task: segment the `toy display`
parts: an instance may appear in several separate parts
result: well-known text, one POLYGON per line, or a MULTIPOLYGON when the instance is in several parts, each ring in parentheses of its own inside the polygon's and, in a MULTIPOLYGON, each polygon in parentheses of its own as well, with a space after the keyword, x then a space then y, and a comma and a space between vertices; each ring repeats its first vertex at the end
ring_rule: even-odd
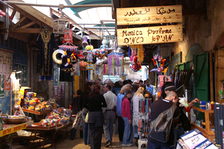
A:
MULTIPOLYGON (((59 49, 55 50, 52 55, 52 58, 55 63, 60 65, 61 70, 68 72, 71 72, 71 75, 78 75, 80 74, 80 70, 91 70, 95 69, 95 65, 101 66, 103 64, 107 63, 108 61, 107 55, 113 49, 109 47, 107 40, 105 38, 102 42, 102 44, 99 49, 95 49, 92 45, 88 43, 88 37, 84 36, 83 38, 82 45, 83 50, 78 50, 78 47, 72 45, 72 43, 66 43, 62 45, 59 46, 59 49), (79 64, 79 66, 76 65, 79 64)), ((123 57, 117 58, 116 64, 112 66, 119 65, 119 68, 116 68, 115 74, 122 74, 122 68, 120 67, 123 60, 123 57), (117 61, 122 61, 120 62, 117 63, 117 61)))

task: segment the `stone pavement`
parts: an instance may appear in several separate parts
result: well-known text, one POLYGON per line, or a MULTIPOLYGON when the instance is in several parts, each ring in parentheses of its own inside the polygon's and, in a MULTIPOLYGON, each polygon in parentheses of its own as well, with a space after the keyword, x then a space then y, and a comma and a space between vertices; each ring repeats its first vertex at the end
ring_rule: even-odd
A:
MULTIPOLYGON (((84 146, 83 141, 82 139, 76 139, 72 140, 66 139, 65 141, 61 142, 58 144, 57 144, 56 148, 59 149, 89 149, 91 148, 87 145, 85 145, 84 146)), ((121 148, 126 149, 137 149, 137 147, 136 146, 128 147, 121 147, 117 136, 116 135, 113 139, 113 143, 111 147, 108 148, 104 147, 105 141, 104 136, 102 140, 102 145, 101 149, 123 149, 121 148)))
MULTIPOLYGON (((69 137, 67 137, 60 140, 57 140, 56 147, 56 149, 89 149, 91 148, 87 145, 85 145, 84 146, 83 141, 81 138, 77 138, 73 140, 70 140, 69 137)), ((136 146, 128 147, 121 147, 117 136, 116 135, 113 139, 113 143, 111 147, 108 148, 104 147, 105 141, 104 136, 102 140, 102 145, 101 149, 123 149, 121 148, 126 149, 137 149, 137 147, 136 146)), ((30 149, 29 147, 27 148, 25 144, 25 147, 24 145, 20 145, 16 144, 18 145, 13 145, 13 149, 26 149, 30 149)), ((47 145, 41 148, 51 149, 50 145, 47 145)), ((37 149, 41 149, 39 148, 34 148, 37 149)), ((34 149, 33 147, 32 149, 34 149)))

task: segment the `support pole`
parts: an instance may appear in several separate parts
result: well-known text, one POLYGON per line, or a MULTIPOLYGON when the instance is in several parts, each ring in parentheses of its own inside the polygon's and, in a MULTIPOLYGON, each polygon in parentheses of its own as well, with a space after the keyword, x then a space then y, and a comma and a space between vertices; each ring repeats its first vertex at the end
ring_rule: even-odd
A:
POLYGON ((32 6, 47 7, 55 7, 63 9, 64 8, 75 8, 90 7, 111 7, 114 5, 110 4, 95 4, 79 5, 62 5, 64 4, 54 5, 40 4, 28 3, 13 1, 6 1, 4 2, 8 4, 21 5, 32 6))

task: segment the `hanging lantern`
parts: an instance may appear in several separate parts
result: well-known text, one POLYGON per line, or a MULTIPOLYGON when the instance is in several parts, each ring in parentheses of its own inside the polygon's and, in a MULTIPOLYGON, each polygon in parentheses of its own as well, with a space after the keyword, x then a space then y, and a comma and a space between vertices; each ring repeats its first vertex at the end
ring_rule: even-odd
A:
POLYGON ((58 34, 64 34, 64 30, 67 29, 68 29, 69 23, 69 21, 65 18, 61 18, 54 20, 53 29, 53 33, 58 34))

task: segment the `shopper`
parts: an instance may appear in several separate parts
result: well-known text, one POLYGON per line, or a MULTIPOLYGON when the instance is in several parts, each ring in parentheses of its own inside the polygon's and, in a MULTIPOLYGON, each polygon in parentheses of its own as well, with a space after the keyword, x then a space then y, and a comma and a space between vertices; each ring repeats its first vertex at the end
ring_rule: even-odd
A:
POLYGON ((123 99, 122 104, 122 116, 124 123, 124 131, 122 143, 122 146, 132 146, 132 131, 131 122, 132 124, 131 117, 131 102, 132 92, 128 91, 123 99))
POLYGON ((131 85, 127 83, 127 84, 122 87, 120 91, 120 93, 118 93, 117 97, 116 112, 118 123, 118 127, 119 141, 122 143, 124 131, 124 122, 122 116, 122 101, 125 95, 125 92, 129 92, 127 91, 131 92, 132 88, 132 86, 131 85))
POLYGON ((163 85, 160 99, 164 99, 169 91, 175 91, 176 89, 176 88, 172 82, 165 82, 165 84, 163 85))
POLYGON ((82 91, 81 90, 77 90, 77 91, 76 95, 77 94, 73 99, 71 104, 72 110, 72 114, 76 114, 80 111, 82 110, 81 107, 82 106, 81 102, 82 98, 81 100, 82 91))
POLYGON ((122 86, 122 82, 121 81, 117 81, 117 83, 116 81, 112 89, 112 92, 116 94, 117 95, 118 95, 120 91, 122 86))
POLYGON ((107 84, 103 86, 105 87, 104 88, 105 94, 103 95, 105 99, 107 106, 104 110, 104 133, 106 138, 106 142, 105 147, 109 147, 112 143, 113 127, 113 125, 115 121, 115 108, 117 100, 117 97, 111 90, 112 87, 108 84, 107 84))
MULTIPOLYGON (((77 96, 74 97, 71 104, 72 110, 72 114, 76 114, 82 110, 81 107, 82 109, 81 100, 82 100, 81 97, 82 91, 81 90, 77 90, 77 96)), ((77 131, 75 127, 74 126, 71 130, 71 132, 70 139, 73 140, 74 139, 76 135, 76 131, 77 131)))
MULTIPOLYGON (((154 121, 159 115, 172 107, 174 106, 172 105, 176 105, 176 108, 174 113, 172 114, 174 115, 167 115, 167 117, 171 117, 172 121, 171 126, 171 128, 168 134, 162 133, 153 133, 158 138, 162 140, 154 140, 156 139, 152 137, 152 133, 150 134, 149 133, 148 144, 148 149, 167 149, 174 148, 176 144, 176 142, 178 138, 175 131, 176 129, 180 130, 180 128, 184 131, 189 130, 190 128, 190 123, 186 116, 176 103, 177 104, 178 97, 176 93, 172 91, 169 91, 166 96, 165 99, 158 100, 152 103, 151 110, 151 114, 150 116, 151 120, 151 124, 149 125, 152 125, 152 121, 154 121), (164 141, 165 136, 167 136, 167 134, 169 139, 165 142, 164 141)), ((160 124, 161 128, 163 124, 160 124)), ((164 121, 167 122, 167 121, 168 120, 164 121)), ((165 127, 168 128, 170 127, 165 127)))
POLYGON ((85 123, 85 118, 88 111, 86 108, 87 107, 88 99, 90 98, 90 94, 93 90, 94 86, 94 82, 87 82, 85 85, 85 87, 82 100, 81 104, 82 102, 83 119, 84 122, 83 127, 83 136, 84 144, 87 145, 90 143, 89 132, 89 125, 86 121, 85 123))
POLYGON ((86 107, 89 112, 88 113, 89 132, 90 141, 90 145, 91 149, 99 149, 101 148, 101 144, 103 129, 103 124, 104 122, 103 117, 102 108, 107 106, 107 105, 104 98, 100 93, 100 86, 98 85, 94 85, 92 90, 89 96, 86 107))
POLYGON ((144 88, 143 87, 139 87, 137 91, 135 93, 132 99, 133 111, 133 124, 132 122, 133 130, 133 134, 135 141, 135 143, 136 145, 139 137, 138 134, 138 124, 140 117, 140 108, 139 110, 140 105, 139 104, 140 100, 144 100, 144 94, 143 96, 144 90, 144 88))

